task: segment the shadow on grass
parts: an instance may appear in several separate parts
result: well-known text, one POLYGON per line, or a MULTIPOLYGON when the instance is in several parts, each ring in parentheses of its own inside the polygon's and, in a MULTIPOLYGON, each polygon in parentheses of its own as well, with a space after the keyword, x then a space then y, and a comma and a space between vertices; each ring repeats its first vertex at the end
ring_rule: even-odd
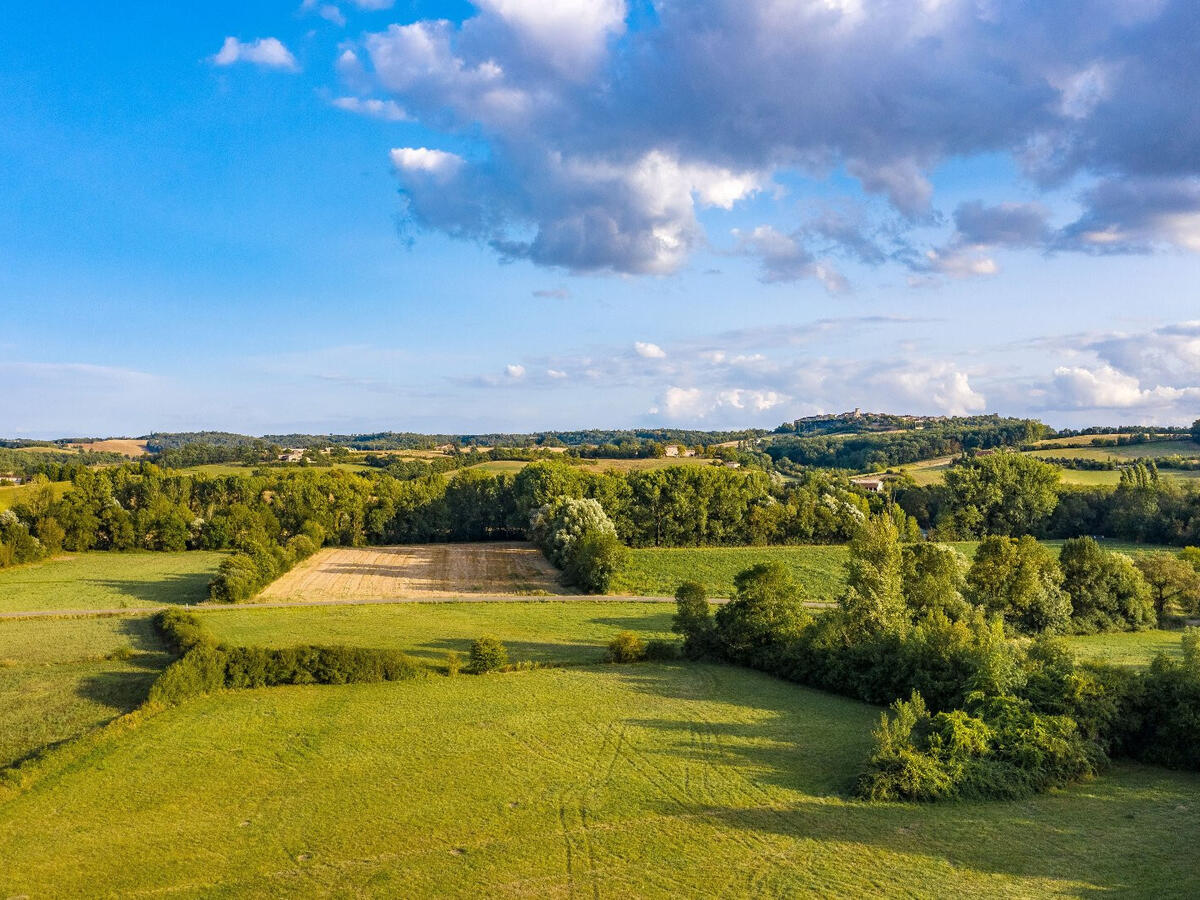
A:
MULTIPOLYGON (((505 640, 501 635, 492 635, 499 637, 507 650, 510 663, 517 663, 525 661, 568 664, 599 663, 605 651, 605 645, 587 640, 575 642, 538 642, 505 640)), ((410 651, 413 656, 430 658, 435 660, 443 658, 448 651, 455 651, 466 658, 476 637, 438 639, 420 644, 410 651)))
POLYGON ((214 572, 192 572, 164 575, 153 581, 134 579, 96 579, 93 583, 118 593, 131 600, 150 605, 182 605, 199 603, 208 599, 208 587, 213 577, 214 572))
POLYGON ((664 605, 664 611, 637 617, 609 617, 603 616, 588 620, 590 624, 609 626, 619 630, 626 630, 650 632, 670 632, 675 610, 673 606, 664 605))
MULTIPOLYGON (((623 680, 636 690, 670 699, 731 703, 756 712, 751 722, 706 722, 700 714, 692 721, 646 718, 629 722, 662 735, 659 752, 704 767, 721 767, 746 779, 736 792, 746 804, 726 805, 688 801, 688 794, 650 800, 663 816, 699 816, 729 830, 772 834, 829 845, 814 852, 835 853, 846 843, 908 857, 914 869, 925 868, 921 857, 944 861, 953 867, 1011 877, 1057 880, 1073 896, 1144 895, 1194 897, 1200 876, 1190 837, 1200 832, 1200 775, 1122 763, 1105 775, 1068 789, 1015 801, 948 802, 932 804, 870 803, 853 799, 854 782, 866 763, 878 708, 743 670, 699 664, 621 666, 623 680), (783 790, 760 794, 762 784, 783 790)), ((918 894, 938 895, 937 886, 926 882, 918 894)), ((947 887, 954 884, 953 868, 947 869, 947 887)))

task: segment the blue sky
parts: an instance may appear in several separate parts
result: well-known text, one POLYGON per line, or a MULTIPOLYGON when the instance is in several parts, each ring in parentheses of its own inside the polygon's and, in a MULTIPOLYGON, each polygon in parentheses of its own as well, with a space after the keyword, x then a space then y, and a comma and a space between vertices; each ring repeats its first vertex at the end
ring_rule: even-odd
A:
POLYGON ((1200 19, 1191 3, 1162 0, 1085 0, 1061 14, 1053 4, 975 0, 482 0, 478 3, 296 2, 121 5, 120 13, 89 3, 45 2, 7 23, 0 73, 0 429, 9 436, 108 435, 205 428, 246 431, 501 430, 647 425, 768 426, 802 415, 858 407, 899 412, 1030 414, 1057 424, 1190 421, 1200 415, 1200 95, 1200 19))

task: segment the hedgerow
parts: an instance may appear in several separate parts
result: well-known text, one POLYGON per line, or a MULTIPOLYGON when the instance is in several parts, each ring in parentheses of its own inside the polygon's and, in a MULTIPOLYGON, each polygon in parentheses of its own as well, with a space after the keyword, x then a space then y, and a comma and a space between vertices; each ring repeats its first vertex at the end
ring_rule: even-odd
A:
POLYGON ((188 698, 227 688, 263 687, 290 684, 341 684, 413 679, 425 671, 423 666, 398 650, 308 645, 289 648, 233 647, 218 645, 196 616, 177 610, 168 610, 156 616, 156 622, 168 644, 184 654, 169 666, 151 689, 149 700, 164 705, 174 705, 188 698))

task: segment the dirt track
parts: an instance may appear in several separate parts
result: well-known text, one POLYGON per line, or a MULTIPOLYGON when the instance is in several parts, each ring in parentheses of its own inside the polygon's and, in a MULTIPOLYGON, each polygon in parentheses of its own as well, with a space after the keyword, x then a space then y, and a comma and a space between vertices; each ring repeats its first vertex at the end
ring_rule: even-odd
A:
POLYGON ((324 549, 270 585, 256 598, 259 602, 416 599, 489 595, 562 595, 576 593, 560 584, 557 572, 536 548, 526 543, 506 543, 440 544, 324 549))

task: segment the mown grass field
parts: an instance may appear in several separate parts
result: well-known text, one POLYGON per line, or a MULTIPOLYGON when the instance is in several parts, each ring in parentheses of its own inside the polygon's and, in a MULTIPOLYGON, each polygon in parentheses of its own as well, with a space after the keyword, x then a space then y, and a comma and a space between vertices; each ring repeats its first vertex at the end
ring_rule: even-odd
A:
POLYGON ((169 659, 147 615, 61 619, 53 618, 0 621, 0 767, 8 766, 45 747, 79 735, 136 708, 144 701, 150 686, 169 659))
POLYGON ((848 798, 879 710, 743 670, 693 664, 546 670, 485 677, 433 677, 416 682, 332 687, 285 687, 217 694, 162 713, 130 731, 105 737, 78 759, 0 802, 0 893, 38 895, 165 893, 292 896, 530 897, 841 896, 995 897, 1114 895, 1185 897, 1195 888, 1196 861, 1185 839, 1200 827, 1200 776, 1123 765, 1090 784, 1016 803, 871 806, 848 798))
POLYGON ((507 646, 511 661, 574 664, 599 662, 609 641, 621 630, 636 630, 644 639, 673 638, 670 629, 674 605, 643 602, 593 602, 582 599, 561 601, 428 603, 353 606, 214 610, 203 614, 205 625, 223 641, 234 644, 282 647, 305 643, 319 643, 397 649, 440 668, 448 651, 458 651, 464 660, 473 640, 486 634, 496 637, 507 646))
POLYGON ((734 575, 760 562, 779 561, 788 566, 812 599, 833 599, 844 587, 843 567, 849 556, 846 546, 804 545, 788 547, 640 548, 631 550, 628 563, 614 578, 611 591, 616 594, 651 596, 672 596, 679 584, 685 581, 698 581, 707 587, 711 597, 732 597, 734 575))
POLYGON ((42 562, 0 571, 0 612, 55 610, 127 609, 133 610, 171 604, 194 604, 206 600, 208 586, 224 554, 215 552, 190 551, 175 553, 144 552, 138 553, 90 552, 59 557, 42 562))

